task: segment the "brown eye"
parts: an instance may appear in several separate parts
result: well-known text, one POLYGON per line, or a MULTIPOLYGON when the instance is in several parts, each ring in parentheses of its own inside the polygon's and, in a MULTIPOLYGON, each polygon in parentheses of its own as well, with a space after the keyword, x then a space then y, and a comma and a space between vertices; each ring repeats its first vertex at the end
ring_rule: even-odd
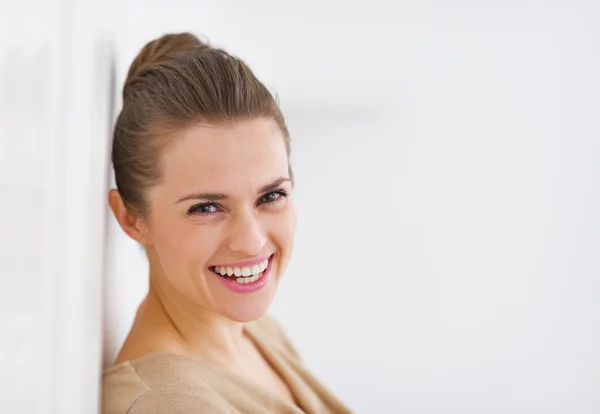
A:
POLYGON ((278 191, 271 192, 266 194, 259 199, 258 204, 273 204, 284 199, 287 194, 286 192, 282 190, 278 190, 278 191))
POLYGON ((187 214, 190 215, 211 215, 218 212, 219 210, 217 205, 210 203, 205 203, 203 204, 199 204, 192 207, 188 210, 187 214))

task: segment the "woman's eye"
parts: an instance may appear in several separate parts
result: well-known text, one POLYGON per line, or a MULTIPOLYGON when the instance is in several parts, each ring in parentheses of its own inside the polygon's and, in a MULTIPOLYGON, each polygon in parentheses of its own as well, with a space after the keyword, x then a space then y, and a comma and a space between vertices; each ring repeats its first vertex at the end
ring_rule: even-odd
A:
POLYGON ((218 212, 218 207, 214 204, 209 204, 202 204, 196 205, 192 207, 188 210, 188 215, 210 215, 215 213, 218 212))
POLYGON ((285 197, 286 193, 282 191, 276 191, 266 194, 259 200, 259 204, 265 204, 274 203, 279 201, 285 197))

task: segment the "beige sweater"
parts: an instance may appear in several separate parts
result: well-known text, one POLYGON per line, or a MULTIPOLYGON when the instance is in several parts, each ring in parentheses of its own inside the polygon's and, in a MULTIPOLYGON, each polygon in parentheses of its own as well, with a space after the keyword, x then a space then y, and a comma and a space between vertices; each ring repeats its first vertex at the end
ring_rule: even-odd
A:
POLYGON ((289 387, 298 405, 294 405, 254 383, 221 367, 165 351, 151 353, 140 358, 107 368, 103 375, 102 414, 152 414, 199 413, 214 414, 229 413, 244 414, 279 413, 283 414, 314 413, 351 413, 346 407, 323 387, 303 366, 291 344, 275 322, 266 317, 246 325, 246 331, 268 361, 289 387))

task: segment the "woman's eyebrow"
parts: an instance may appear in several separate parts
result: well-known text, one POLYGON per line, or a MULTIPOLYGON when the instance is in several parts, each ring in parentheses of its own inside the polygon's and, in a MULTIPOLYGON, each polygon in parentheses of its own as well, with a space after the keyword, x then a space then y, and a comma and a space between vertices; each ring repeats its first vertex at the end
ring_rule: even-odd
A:
MULTIPOLYGON (((229 198, 228 195, 223 193, 192 193, 181 198, 176 202, 179 203, 190 200, 195 200, 218 201, 229 198)), ((277 189, 282 183, 286 182, 291 181, 291 178, 281 177, 264 186, 259 189, 258 193, 263 193, 271 191, 277 189)))
POLYGON ((179 199, 176 203, 180 203, 184 201, 192 200, 196 200, 217 201, 222 200, 228 198, 227 194, 219 193, 193 193, 179 199))
POLYGON ((263 193, 271 191, 277 189, 282 183, 291 181, 291 179, 286 177, 281 177, 264 186, 259 189, 258 193, 263 193))

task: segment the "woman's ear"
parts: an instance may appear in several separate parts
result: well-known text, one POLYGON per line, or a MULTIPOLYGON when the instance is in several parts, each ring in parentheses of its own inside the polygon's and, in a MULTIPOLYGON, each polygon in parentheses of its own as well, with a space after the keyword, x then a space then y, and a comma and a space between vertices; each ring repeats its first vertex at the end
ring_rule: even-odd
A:
POLYGON ((147 244, 146 223, 144 219, 140 218, 127 209, 119 192, 115 189, 110 189, 108 196, 108 201, 111 209, 117 221, 125 233, 134 240, 143 245, 147 244))

